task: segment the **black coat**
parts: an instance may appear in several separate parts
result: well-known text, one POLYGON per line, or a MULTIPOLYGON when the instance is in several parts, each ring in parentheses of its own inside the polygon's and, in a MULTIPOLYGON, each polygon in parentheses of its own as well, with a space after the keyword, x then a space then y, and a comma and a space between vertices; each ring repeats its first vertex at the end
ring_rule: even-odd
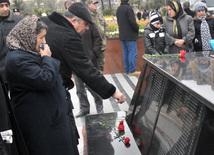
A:
POLYGON ((13 13, 11 10, 10 13, 8 17, 2 20, 0 18, 0 72, 5 83, 6 83, 5 70, 5 61, 6 55, 8 51, 8 48, 6 46, 6 37, 14 26, 22 19, 23 19, 23 17, 18 15, 13 14, 13 13))
POLYGON ((85 53, 92 62, 94 65, 94 66, 98 68, 98 60, 97 60, 99 57, 101 53, 102 43, 102 39, 100 35, 99 31, 96 25, 96 24, 91 25, 90 23, 89 28, 89 30, 87 30, 81 35, 83 44, 83 48, 85 53))
POLYGON ((151 27, 150 28, 150 23, 148 23, 145 28, 143 34, 143 41, 145 49, 145 53, 148 54, 167 54, 169 51, 169 46, 166 40, 165 32, 164 29, 162 29, 157 33, 155 34, 151 27))
POLYGON ((121 41, 125 40, 126 41, 133 41, 138 39, 138 35, 139 27, 136 21, 135 15, 131 6, 127 3, 121 3, 121 4, 118 8, 116 13, 118 26, 119 26, 119 37, 121 41))
MULTIPOLYGON (((202 47, 201 34, 201 28, 200 30, 201 24, 201 20, 199 20, 196 16, 194 19, 195 35, 195 39, 193 41, 196 39, 198 40, 198 43, 195 43, 194 41, 194 50, 197 51, 202 51, 202 47)), ((210 16, 209 15, 206 19, 207 22, 209 26, 210 30, 211 38, 214 39, 214 18, 213 18, 210 16)))
POLYGON ((13 140, 12 144, 8 143, 5 143, 0 134, 0 155, 28 155, 28 152, 23 138, 17 122, 14 115, 10 101, 8 94, 8 92, 6 86, 5 86, 2 78, 0 74, 0 132, 9 131, 7 130, 12 130, 13 134, 13 140))
POLYGON ((72 71, 85 83, 98 94, 104 99, 111 97, 114 93, 116 89, 113 85, 109 83, 99 71, 97 68, 93 67, 93 65, 84 52, 82 43, 80 35, 76 31, 73 26, 68 20, 58 13, 54 12, 54 13, 47 17, 42 18, 42 20, 48 27, 48 31, 46 37, 47 43, 50 47, 53 57, 61 61, 60 71, 62 75, 64 82, 65 87, 72 87, 73 83, 71 80, 72 71))
POLYGON ((53 58, 46 56, 40 56, 17 50, 19 51, 9 51, 6 58, 6 62, 5 67, 6 75, 12 98, 11 99, 14 112, 20 126, 24 138, 29 151, 30 155, 77 155, 78 153, 76 146, 76 142, 73 135, 71 122, 68 113, 68 103, 66 99, 66 93, 65 89, 62 85, 62 79, 59 73, 60 63, 59 61, 53 58))
POLYGON ((187 13, 185 14, 192 16, 192 19, 194 17, 196 13, 189 9, 190 8, 186 8, 183 10, 187 13))

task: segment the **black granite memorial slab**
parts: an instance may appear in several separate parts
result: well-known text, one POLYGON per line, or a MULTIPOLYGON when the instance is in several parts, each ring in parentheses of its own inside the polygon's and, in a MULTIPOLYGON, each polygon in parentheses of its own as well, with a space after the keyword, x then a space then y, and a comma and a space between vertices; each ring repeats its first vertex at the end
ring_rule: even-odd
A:
POLYGON ((187 53, 184 58, 181 58, 177 55, 157 55, 144 57, 145 65, 135 90, 127 115, 126 119, 130 127, 141 154, 156 155, 192 155, 207 152, 214 154, 214 144, 212 144, 212 140, 214 140, 214 97, 214 59, 209 57, 213 52, 205 51, 203 52, 197 52, 187 53), (206 143, 206 147, 203 145, 206 143))
POLYGON ((125 119, 126 113, 121 111, 122 112, 118 112, 108 113, 102 114, 88 115, 85 117, 86 127, 87 143, 88 155, 115 155, 113 154, 120 155, 140 155, 140 152, 138 148, 131 132, 126 122, 127 121, 124 121, 124 125, 125 129, 123 133, 118 131, 118 126, 120 121, 125 119), (130 138, 130 142, 127 146, 123 143, 123 139, 127 137, 130 138))

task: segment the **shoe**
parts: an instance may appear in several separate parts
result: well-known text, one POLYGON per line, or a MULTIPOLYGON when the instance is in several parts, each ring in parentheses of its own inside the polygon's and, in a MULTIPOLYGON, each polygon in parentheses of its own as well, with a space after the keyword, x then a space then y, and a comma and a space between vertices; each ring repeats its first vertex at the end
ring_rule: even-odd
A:
POLYGON ((136 71, 134 72, 129 74, 129 76, 140 76, 141 72, 140 71, 136 71))
POLYGON ((89 110, 83 110, 81 109, 79 113, 75 116, 76 118, 85 116, 85 115, 89 114, 89 110))

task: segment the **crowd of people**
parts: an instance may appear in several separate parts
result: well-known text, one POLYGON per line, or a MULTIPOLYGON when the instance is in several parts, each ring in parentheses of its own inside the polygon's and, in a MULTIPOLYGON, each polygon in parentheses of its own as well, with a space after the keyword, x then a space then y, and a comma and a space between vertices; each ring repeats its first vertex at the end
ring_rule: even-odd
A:
MULTIPOLYGON (((26 18, 20 16, 20 10, 16 8, 10 11, 10 0, 0 0, 0 82, 2 87, 0 87, 0 124, 4 123, 0 128, 0 153, 9 154, 14 154, 14 149, 17 155, 41 155, 39 154, 52 155, 75 155, 79 154, 77 148, 79 136, 76 126, 73 111, 73 106, 69 90, 74 87, 74 83, 71 78, 73 75, 77 89, 77 93, 80 103, 80 113, 75 117, 81 117, 90 113, 90 103, 87 97, 86 90, 86 86, 93 96, 98 114, 103 111, 103 100, 112 97, 119 103, 125 102, 126 98, 123 93, 117 91, 115 86, 108 82, 102 74, 105 62, 105 53, 108 36, 108 27, 103 16, 97 9, 98 0, 88 0, 88 8, 81 3, 70 0, 65 1, 65 12, 64 16, 54 11, 51 15, 39 18, 34 16, 26 18), (7 93, 10 93, 10 99, 8 98, 7 93), (11 133, 17 134, 13 137, 11 133), (17 145, 10 145, 14 142, 17 145), (12 141, 9 139, 16 138, 12 141)), ((165 18, 163 19, 160 13, 156 11, 150 13, 150 21, 146 26, 143 33, 143 41, 146 54, 172 54, 177 53, 184 48, 187 52, 198 51, 207 51, 212 50, 209 40, 214 39, 214 18, 207 13, 207 7, 205 3, 201 2, 197 2, 194 6, 195 13, 190 12, 188 3, 185 3, 183 10, 180 1, 169 1, 167 5, 167 13, 165 18)), ((119 30, 119 38, 121 42, 123 50, 124 70, 125 74, 130 75, 141 75, 136 69, 137 49, 136 41, 138 38, 139 27, 136 21, 135 13, 129 3, 129 0, 121 0, 121 4, 118 8, 116 13, 119 30)), ((147 11, 142 18, 148 18, 147 11)), ((140 13, 137 18, 141 18, 140 13)))

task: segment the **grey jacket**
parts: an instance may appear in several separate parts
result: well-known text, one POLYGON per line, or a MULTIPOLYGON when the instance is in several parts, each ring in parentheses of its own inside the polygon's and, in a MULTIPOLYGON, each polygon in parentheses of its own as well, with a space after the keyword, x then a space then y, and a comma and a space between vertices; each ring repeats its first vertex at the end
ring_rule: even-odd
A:
POLYGON ((5 58, 8 51, 8 48, 6 46, 6 37, 14 26, 22 19, 23 19, 23 17, 18 15, 14 15, 12 11, 10 11, 10 13, 8 17, 3 19, 0 19, 0 74, 2 75, 4 82, 6 82, 5 71, 5 58))
POLYGON ((166 34, 164 29, 162 28, 156 33, 154 32, 150 26, 150 23, 148 23, 145 28, 143 34, 143 41, 145 49, 145 53, 148 54, 167 54, 169 49, 169 46, 166 40, 166 34), (156 37, 157 36, 159 37, 156 37))
MULTIPOLYGON (((178 16, 178 20, 180 24, 182 32, 182 39, 186 40, 185 41, 185 48, 184 50, 188 51, 186 52, 193 51, 193 42, 192 42, 195 36, 195 31, 192 17, 188 15, 184 12, 183 13, 179 18, 178 16)), ((180 48, 174 44, 175 40, 176 40, 173 36, 173 18, 172 18, 167 14, 163 21, 163 24, 166 29, 167 33, 166 35, 168 42, 170 46, 169 51, 169 53, 179 53, 182 48, 180 48)))

